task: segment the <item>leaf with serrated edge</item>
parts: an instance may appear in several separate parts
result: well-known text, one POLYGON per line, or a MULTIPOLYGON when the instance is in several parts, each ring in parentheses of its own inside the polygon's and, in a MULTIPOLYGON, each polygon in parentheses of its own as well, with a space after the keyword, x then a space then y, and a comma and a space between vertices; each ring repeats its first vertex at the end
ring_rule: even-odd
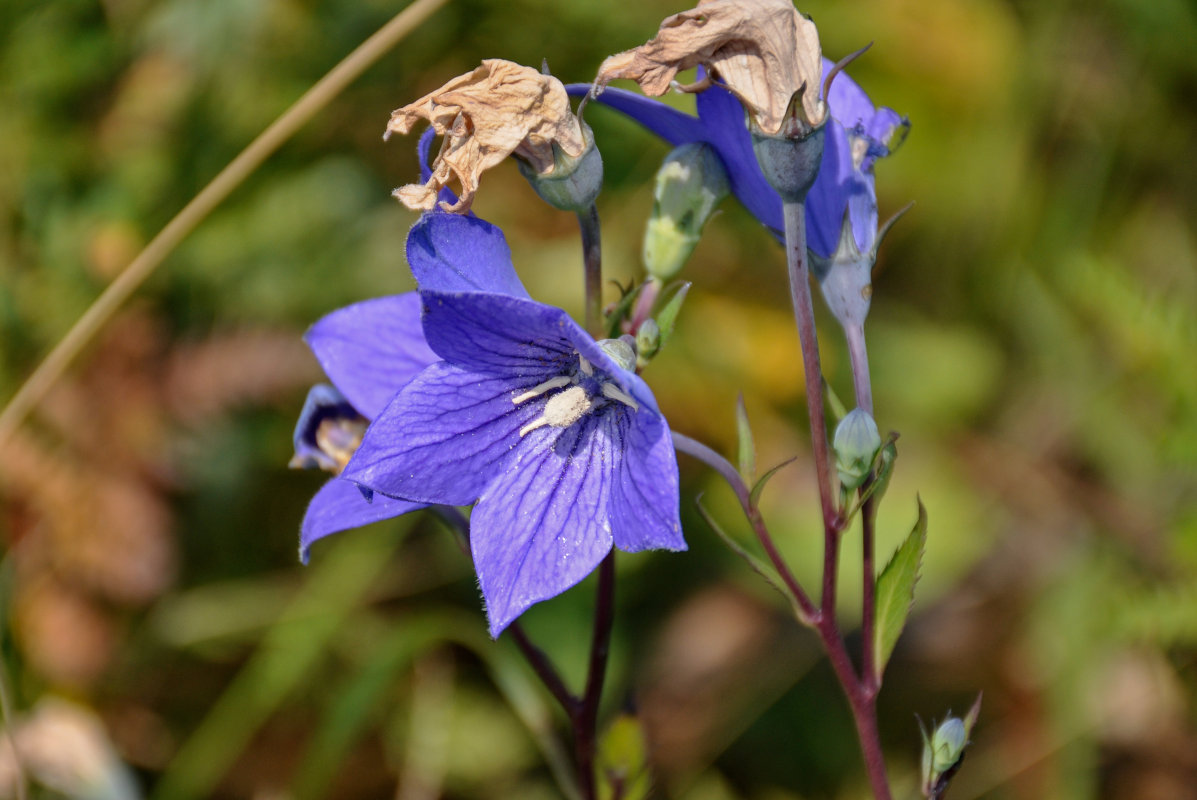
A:
POLYGON ((736 412, 736 418, 738 438, 738 468, 741 476, 745 482, 750 484, 755 476, 755 445, 744 402, 743 395, 741 392, 737 397, 736 412))
POLYGON ((879 683, 885 667, 906 622, 913 604, 914 588, 917 582, 926 541, 927 517, 925 507, 918 499, 918 519, 913 529, 893 555, 878 578, 876 584, 874 642, 876 679, 879 683))

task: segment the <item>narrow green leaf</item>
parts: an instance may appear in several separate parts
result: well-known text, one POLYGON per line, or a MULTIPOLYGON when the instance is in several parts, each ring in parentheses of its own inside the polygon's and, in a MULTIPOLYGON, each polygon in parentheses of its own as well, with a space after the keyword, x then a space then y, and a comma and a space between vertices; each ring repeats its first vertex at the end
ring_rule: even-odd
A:
POLYGON ((876 678, 880 681, 887 662, 906 623, 913 601, 915 585, 918 579, 926 542, 927 518, 925 508, 919 499, 918 504, 918 519, 911 532, 895 552, 876 581, 874 645, 876 678))
POLYGON ((769 470, 760 478, 752 488, 750 494, 750 504, 753 508, 757 507, 760 496, 769 480, 778 472, 782 469, 795 461, 795 457, 780 463, 769 470))
POLYGON ((608 338, 618 338, 622 332, 621 324, 630 314, 633 304, 646 284, 642 284, 625 290, 617 283, 622 295, 606 318, 608 338))
POLYGON ((685 281, 655 317, 660 331, 660 339, 662 348, 666 345, 673 332, 677 317, 692 284, 685 281))
POLYGON ((733 552, 747 563, 751 569, 763 578, 766 582, 789 602, 798 620, 805 620, 802 610, 795 599, 782 584, 772 567, 750 552, 737 542, 721 528, 701 503, 701 494, 695 500, 696 507, 704 520, 716 534, 733 552))
POLYGON ((833 426, 843 419, 848 413, 844 405, 830 384, 824 379, 823 386, 828 404, 832 413, 833 421, 833 426))
POLYGON ((737 397, 736 412, 736 419, 738 438, 738 468, 741 476, 746 484, 751 484, 755 478, 756 462, 755 445, 744 402, 743 394, 739 393, 737 397))

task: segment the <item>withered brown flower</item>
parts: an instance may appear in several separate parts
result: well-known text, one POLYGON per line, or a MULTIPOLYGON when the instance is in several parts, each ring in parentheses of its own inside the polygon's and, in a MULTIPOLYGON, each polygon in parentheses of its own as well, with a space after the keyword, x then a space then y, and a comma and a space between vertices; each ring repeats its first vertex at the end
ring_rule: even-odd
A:
POLYGON ((646 94, 657 97, 667 91, 677 72, 702 65, 724 82, 730 91, 741 100, 758 129, 765 134, 780 134, 795 93, 801 91, 801 109, 809 126, 818 126, 826 116, 825 103, 819 98, 822 70, 820 45, 815 24, 799 13, 790 0, 699 0, 696 8, 673 15, 662 22, 657 36, 643 45, 605 59, 594 82, 599 87, 619 78, 635 80, 646 94))
POLYGON ((426 120, 445 141, 433 164, 431 178, 424 184, 410 184, 395 190, 394 195, 409 208, 428 211, 435 206, 438 191, 456 177, 461 189, 458 203, 442 208, 459 214, 468 211, 477 190, 481 173, 513 154, 523 160, 542 176, 554 171, 554 143, 568 156, 580 156, 586 147, 579 122, 571 110, 564 86, 556 78, 505 60, 488 59, 472 72, 456 77, 437 90, 392 113, 384 138, 395 132, 407 134, 419 120, 426 120))

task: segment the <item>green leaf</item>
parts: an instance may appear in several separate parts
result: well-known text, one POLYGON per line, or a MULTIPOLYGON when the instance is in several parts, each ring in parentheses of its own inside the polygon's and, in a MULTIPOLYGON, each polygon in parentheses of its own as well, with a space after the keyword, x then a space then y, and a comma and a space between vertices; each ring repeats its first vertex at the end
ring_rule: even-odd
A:
POLYGON ((685 281, 664 306, 656 317, 656 320, 660 330, 660 338, 661 346, 664 347, 672 335, 678 314, 692 284, 685 281))
POLYGON ((827 401, 832 413, 833 423, 838 424, 848 413, 843 403, 828 381, 824 380, 823 385, 827 401))
POLYGON ((617 284, 622 295, 606 318, 608 338, 618 338, 622 331, 621 324, 630 315, 633 304, 646 284, 642 284, 625 290, 621 285, 617 284))
POLYGON ((751 507, 756 508, 758 504, 759 498, 769 480, 778 472, 785 467, 797 460, 797 456, 780 463, 769 470, 760 478, 752 488, 750 494, 750 503, 751 507))
POLYGON ((913 603, 914 588, 918 578, 926 542, 927 516, 921 498, 918 502, 918 519, 911 532, 895 552, 876 581, 874 646, 876 679, 880 682, 885 666, 904 627, 913 603))
POLYGON ((605 800, 643 800, 648 797, 651 789, 651 774, 648 768, 648 748, 642 724, 633 714, 621 713, 612 723, 600 739, 597 756, 597 776, 599 783, 599 796, 605 800))
POLYGON ((755 445, 744 402, 743 393, 737 395, 736 414, 736 419, 738 438, 738 468, 741 476, 746 484, 751 484, 755 476, 755 445))

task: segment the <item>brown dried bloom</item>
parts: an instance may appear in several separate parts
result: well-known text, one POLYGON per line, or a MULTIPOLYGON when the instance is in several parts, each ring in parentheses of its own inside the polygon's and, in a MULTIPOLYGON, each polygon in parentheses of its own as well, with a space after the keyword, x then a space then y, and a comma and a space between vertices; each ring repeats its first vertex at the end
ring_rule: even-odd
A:
POLYGON ((748 110, 758 129, 767 134, 780 133, 794 94, 802 90, 801 102, 806 121, 816 128, 826 116, 825 105, 819 96, 822 68, 820 47, 816 25, 797 11, 790 0, 699 0, 696 8, 673 15, 662 22, 657 36, 642 46, 608 57, 601 66, 595 82, 598 87, 620 77, 636 81, 647 95, 658 96, 667 91, 677 72, 702 65, 723 80, 748 110))
POLYGON ((452 206, 441 204, 445 210, 460 213, 468 211, 477 190, 481 173, 513 154, 522 159, 541 175, 549 175, 554 167, 554 143, 568 156, 579 157, 586 147, 578 119, 573 115, 564 86, 556 78, 505 60, 488 59, 470 73, 459 76, 432 93, 392 113, 384 138, 395 132, 407 134, 418 120, 427 120, 445 141, 433 164, 431 178, 424 184, 410 184, 395 190, 394 195, 410 209, 432 210, 439 191, 455 177, 461 185, 460 199, 452 206))

